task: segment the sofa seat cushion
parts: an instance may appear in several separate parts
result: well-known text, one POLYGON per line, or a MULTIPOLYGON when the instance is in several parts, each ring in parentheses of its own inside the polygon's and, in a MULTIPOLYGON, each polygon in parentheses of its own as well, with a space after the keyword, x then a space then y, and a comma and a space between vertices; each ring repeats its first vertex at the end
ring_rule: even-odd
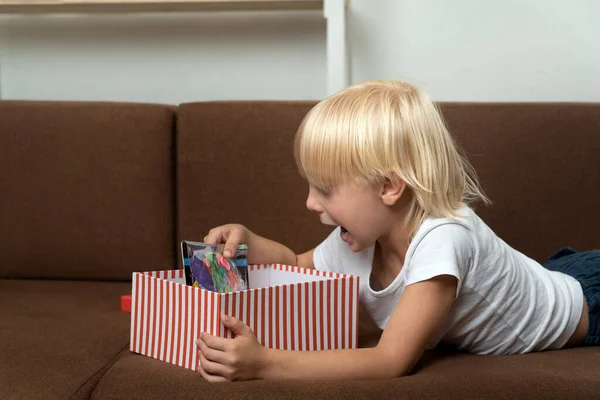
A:
POLYGON ((600 392, 600 348, 582 348, 515 356, 482 356, 440 351, 426 353, 411 376, 395 379, 367 381, 251 381, 232 384, 212 384, 205 381, 198 373, 147 357, 127 352, 107 371, 92 394, 92 399, 98 400, 137 399, 228 399, 313 399, 380 399, 389 398, 418 399, 511 398, 557 398, 597 399, 600 392))
POLYGON ((128 349, 130 326, 130 313, 120 311, 120 295, 130 293, 131 283, 109 282, 20 280, 0 279, 0 397, 7 399, 54 399, 89 398, 90 392, 106 368, 124 349, 128 349))

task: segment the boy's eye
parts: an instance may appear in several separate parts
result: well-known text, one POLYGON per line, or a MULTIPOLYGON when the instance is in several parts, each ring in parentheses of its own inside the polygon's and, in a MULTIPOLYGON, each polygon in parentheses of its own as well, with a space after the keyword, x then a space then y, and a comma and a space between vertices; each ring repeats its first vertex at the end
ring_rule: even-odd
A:
POLYGON ((330 195, 330 192, 324 189, 317 188, 317 190, 322 196, 327 197, 330 195))

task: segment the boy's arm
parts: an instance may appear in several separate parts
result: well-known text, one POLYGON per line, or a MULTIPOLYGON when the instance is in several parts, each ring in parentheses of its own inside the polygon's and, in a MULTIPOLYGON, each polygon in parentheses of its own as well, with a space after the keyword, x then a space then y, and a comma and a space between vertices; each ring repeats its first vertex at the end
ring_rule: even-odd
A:
POLYGON ((248 230, 246 243, 248 248, 248 262, 252 264, 265 264, 276 263, 288 265, 296 265, 296 254, 290 249, 284 245, 272 240, 260 236, 248 230))
POLYGON ((284 245, 253 233, 249 231, 248 240, 248 259, 250 263, 257 264, 279 263, 282 264, 314 269, 313 257, 314 249, 312 249, 307 252, 297 255, 290 249, 284 245))
POLYGON ((319 352, 298 352, 269 350, 267 366, 263 372, 264 379, 357 379, 390 378, 406 375, 421 357, 430 338, 442 325, 455 297, 457 280, 450 276, 442 276, 408 286, 405 290, 383 333, 378 345, 371 349, 343 350, 319 352))
POLYGON ((315 268, 313 259, 313 255, 315 250, 314 248, 302 254, 298 255, 297 256, 297 261, 296 265, 299 267, 310 269, 314 269, 315 268))
POLYGON ((419 359, 424 351, 427 343, 432 336, 443 324, 456 295, 457 278, 443 274, 429 280, 409 285, 402 295, 395 310, 390 319, 377 346, 369 349, 361 349, 302 352, 268 349, 259 345, 249 328, 239 321, 234 319, 224 323, 238 335, 235 339, 226 339, 205 335, 199 344, 201 353, 201 373, 207 379, 213 381, 261 378, 270 379, 373 379, 399 377, 408 373, 419 359))

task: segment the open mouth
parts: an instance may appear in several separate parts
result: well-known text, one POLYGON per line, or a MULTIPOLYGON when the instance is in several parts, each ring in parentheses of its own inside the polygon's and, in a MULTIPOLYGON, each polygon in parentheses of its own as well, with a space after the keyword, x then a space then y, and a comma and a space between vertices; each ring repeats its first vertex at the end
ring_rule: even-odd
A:
POLYGON ((344 242, 349 243, 350 237, 347 229, 341 226, 340 227, 340 236, 341 238, 344 242))

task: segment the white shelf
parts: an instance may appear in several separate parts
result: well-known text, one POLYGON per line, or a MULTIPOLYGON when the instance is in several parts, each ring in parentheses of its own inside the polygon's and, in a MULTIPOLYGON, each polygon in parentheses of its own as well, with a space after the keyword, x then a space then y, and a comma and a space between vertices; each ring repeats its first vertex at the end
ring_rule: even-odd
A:
POLYGON ((332 94, 346 87, 349 82, 346 35, 346 0, 0 0, 0 14, 64 14, 81 13, 85 14, 106 13, 137 13, 170 12, 221 11, 273 11, 277 10, 286 11, 321 10, 327 22, 327 95, 332 94))

